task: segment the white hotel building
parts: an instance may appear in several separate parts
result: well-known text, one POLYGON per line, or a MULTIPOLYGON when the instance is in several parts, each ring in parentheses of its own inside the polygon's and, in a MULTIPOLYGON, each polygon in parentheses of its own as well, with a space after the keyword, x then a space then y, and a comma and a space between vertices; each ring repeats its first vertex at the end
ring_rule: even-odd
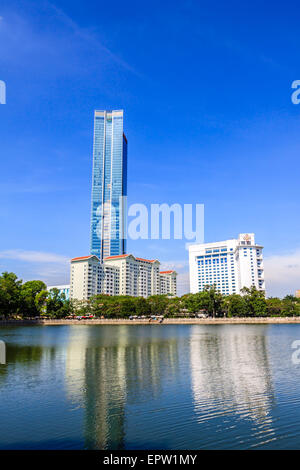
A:
POLYGON ((147 298, 152 295, 165 294, 169 294, 176 296, 177 289, 176 284, 176 277, 177 273, 174 271, 165 271, 160 273, 159 269, 160 263, 158 260, 149 260, 136 257, 130 254, 119 255, 106 257, 101 265, 99 258, 95 255, 73 258, 71 262, 70 291, 70 299, 87 300, 93 296, 98 294, 139 296, 147 298))
POLYGON ((239 234, 238 239, 233 239, 219 242, 189 245, 189 252, 190 292, 195 293, 200 292, 208 285, 215 285, 220 292, 225 295, 235 294, 239 294, 242 288, 254 286, 258 289, 264 291, 265 288, 262 246, 255 244, 255 237, 253 233, 248 234, 239 234))

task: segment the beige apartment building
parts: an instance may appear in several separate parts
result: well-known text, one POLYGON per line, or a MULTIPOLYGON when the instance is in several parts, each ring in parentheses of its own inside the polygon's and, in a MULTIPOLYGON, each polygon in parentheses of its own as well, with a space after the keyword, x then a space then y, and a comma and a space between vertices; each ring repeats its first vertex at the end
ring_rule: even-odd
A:
POLYGON ((120 277, 120 295, 138 296, 147 297, 152 295, 156 295, 160 293, 160 283, 159 268, 160 264, 158 260, 150 260, 139 258, 137 258, 130 254, 123 254, 125 255, 111 256, 104 259, 104 264, 107 266, 113 266, 119 269, 120 277))
POLYGON ((161 271, 160 274, 160 293, 163 294, 170 294, 176 296, 177 292, 177 273, 173 270, 170 270, 166 271, 161 271))
POLYGON ((159 271, 160 262, 156 259, 150 260, 136 257, 130 254, 105 257, 103 264, 101 264, 99 258, 95 255, 73 258, 71 262, 70 293, 70 299, 87 300, 93 296, 98 294, 140 296, 147 298, 152 295, 165 294, 169 294, 176 295, 177 291, 176 280, 176 271, 159 271))
POLYGON ((119 273, 118 268, 101 264, 98 257, 94 255, 79 257, 71 259, 70 288, 70 299, 87 300, 91 297, 98 294, 103 293, 110 295, 115 295, 119 290, 119 273))

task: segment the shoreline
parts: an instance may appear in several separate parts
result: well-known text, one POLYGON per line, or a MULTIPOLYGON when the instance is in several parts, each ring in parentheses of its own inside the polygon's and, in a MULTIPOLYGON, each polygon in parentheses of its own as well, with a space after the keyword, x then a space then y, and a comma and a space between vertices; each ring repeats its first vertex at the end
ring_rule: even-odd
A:
POLYGON ((194 324, 201 325, 224 324, 300 324, 300 317, 265 317, 249 318, 243 317, 245 318, 209 318, 205 319, 193 318, 168 318, 164 319, 163 323, 154 322, 150 322, 146 319, 128 320, 130 319, 110 319, 72 320, 63 319, 31 320, 0 320, 0 326, 14 326, 37 325, 44 326, 75 325, 159 325, 171 325, 194 324))

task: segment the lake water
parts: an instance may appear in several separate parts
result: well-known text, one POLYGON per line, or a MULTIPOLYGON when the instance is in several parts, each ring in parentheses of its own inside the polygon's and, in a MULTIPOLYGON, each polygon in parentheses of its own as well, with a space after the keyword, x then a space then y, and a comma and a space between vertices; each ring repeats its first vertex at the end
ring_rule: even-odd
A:
POLYGON ((0 327, 0 339, 7 343, 7 365, 0 365, 0 449, 257 449, 300 449, 300 366, 292 363, 292 342, 300 338, 300 325, 92 325, 0 327))

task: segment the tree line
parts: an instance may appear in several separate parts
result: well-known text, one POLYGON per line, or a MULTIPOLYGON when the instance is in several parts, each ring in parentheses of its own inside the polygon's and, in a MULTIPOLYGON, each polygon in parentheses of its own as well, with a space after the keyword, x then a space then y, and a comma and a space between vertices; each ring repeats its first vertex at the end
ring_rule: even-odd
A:
POLYGON ((24 283, 13 273, 4 272, 0 277, 0 318, 64 318, 74 315, 84 315, 91 314, 97 317, 112 318, 126 318, 133 316, 163 315, 167 317, 205 315, 212 317, 277 317, 300 316, 300 299, 292 295, 288 295, 282 299, 275 297, 265 298, 265 294, 254 287, 242 289, 242 295, 236 294, 224 296, 213 286, 208 286, 201 292, 194 294, 186 294, 180 297, 174 297, 167 295, 155 295, 147 298, 139 297, 98 295, 93 297, 88 301, 68 300, 65 295, 55 288, 48 291, 46 286, 43 282, 38 280, 28 281, 24 283))

